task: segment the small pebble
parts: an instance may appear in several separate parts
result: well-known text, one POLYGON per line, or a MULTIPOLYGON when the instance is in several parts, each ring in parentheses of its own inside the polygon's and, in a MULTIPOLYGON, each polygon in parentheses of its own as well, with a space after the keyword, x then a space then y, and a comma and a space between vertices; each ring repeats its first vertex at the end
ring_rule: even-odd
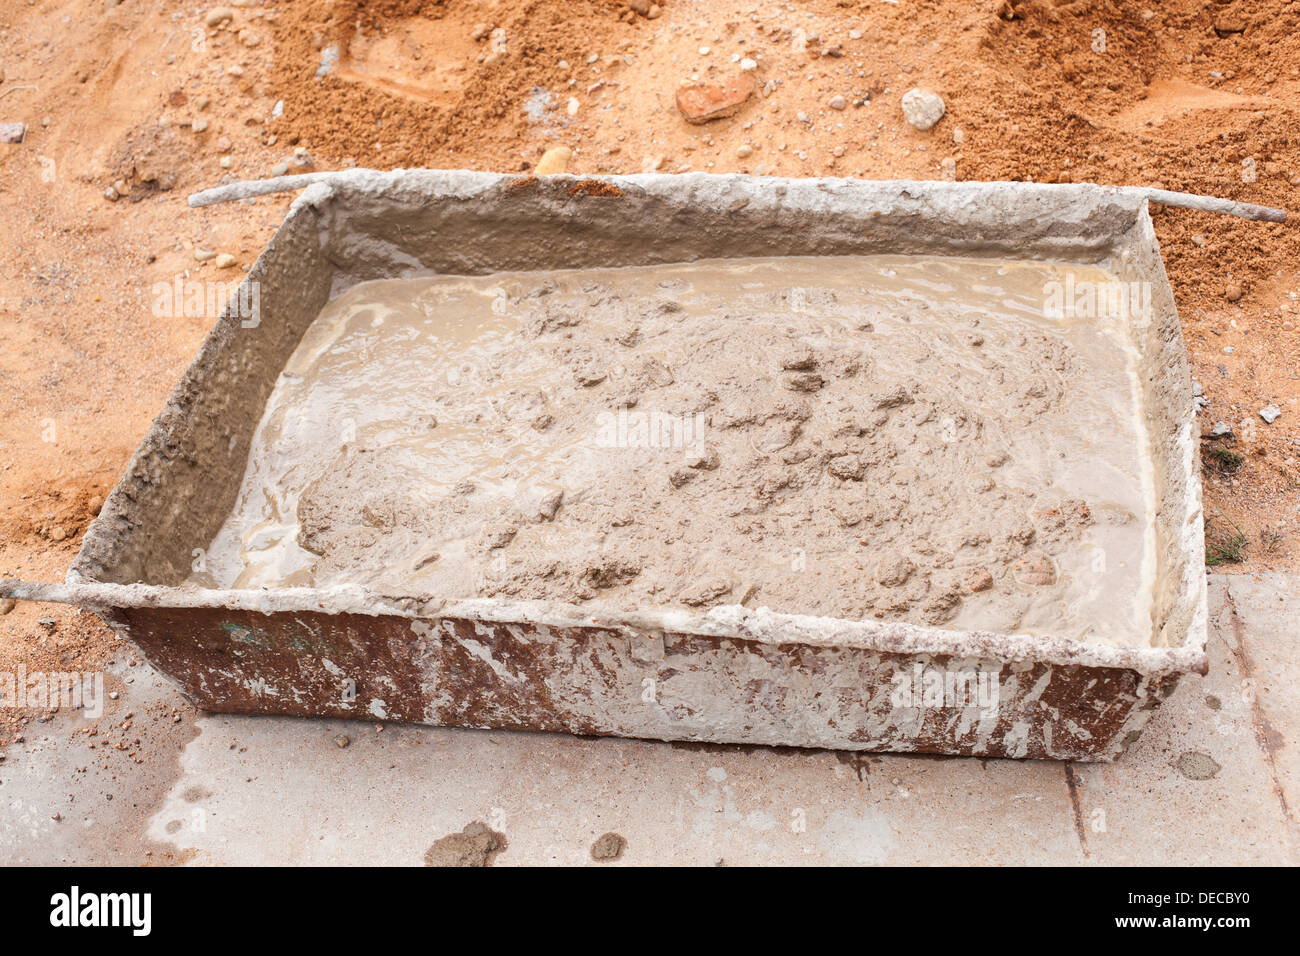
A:
POLYGON ((907 91, 902 97, 901 106, 905 119, 915 128, 921 131, 927 131, 935 126, 945 114, 946 109, 943 99, 937 94, 931 91, 919 88, 914 88, 907 91))
POLYGON ((565 146, 557 146, 546 150, 534 169, 534 175, 552 175, 561 174, 565 172, 572 155, 572 148, 565 146))
POLYGON ((1281 409, 1275 405, 1269 405, 1259 410, 1259 415, 1266 423, 1271 424, 1281 415, 1281 409))
POLYGON ((688 453, 685 462, 688 468, 711 471, 718 469, 720 462, 720 458, 716 449, 711 444, 694 449, 688 453))
POLYGON ((626 840, 619 834, 610 832, 602 835, 592 846, 590 852, 592 859, 602 863, 616 860, 622 855, 626 846, 626 840))
POLYGON ((216 27, 232 19, 234 15, 233 9, 226 7, 217 7, 209 11, 205 18, 205 24, 209 27, 216 27))
POLYGON ((552 521, 555 519, 563 500, 563 490, 558 490, 547 495, 539 502, 538 509, 538 516, 545 520, 552 521))

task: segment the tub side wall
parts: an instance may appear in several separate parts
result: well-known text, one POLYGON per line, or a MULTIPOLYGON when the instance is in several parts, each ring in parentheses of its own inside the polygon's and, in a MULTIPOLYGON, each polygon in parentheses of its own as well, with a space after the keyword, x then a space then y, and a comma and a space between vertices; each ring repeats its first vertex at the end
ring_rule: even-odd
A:
POLYGON ((1112 760, 1133 740, 1158 702, 1172 690, 1177 677, 1150 679, 1130 670, 893 653, 876 650, 759 642, 635 628, 565 628, 453 618, 422 619, 312 612, 267 614, 227 609, 132 608, 112 613, 111 621, 200 707, 215 712, 335 717, 452 726, 550 731, 667 740, 1073 760, 1112 760))
POLYGON ((322 205, 329 222, 330 256, 340 265, 335 292, 367 279, 442 273, 479 274, 494 271, 650 264, 716 258, 792 255, 930 254, 1063 258, 1099 262, 1136 220, 1137 204, 1131 197, 1097 186, 761 179, 706 175, 604 177, 599 180, 565 176, 538 178, 418 170, 401 175, 359 171, 334 187, 337 195, 322 205))
POLYGON ((333 268, 321 253, 316 211, 296 207, 227 305, 155 421, 86 536, 80 552, 69 573, 69 580, 179 584, 191 573, 193 549, 206 547, 231 511, 246 468, 251 439, 277 377, 305 331, 327 301, 333 268))
POLYGON ((1206 590, 1198 431, 1194 412, 1191 371, 1170 284, 1167 279, 1150 216, 1144 209, 1131 231, 1124 237, 1115 261, 1118 278, 1133 289, 1150 288, 1150 312, 1147 318, 1136 315, 1131 326, 1141 354, 1141 389, 1150 438, 1156 491, 1157 580, 1155 588, 1153 645, 1159 647, 1190 647, 1204 651, 1207 625, 1206 590))

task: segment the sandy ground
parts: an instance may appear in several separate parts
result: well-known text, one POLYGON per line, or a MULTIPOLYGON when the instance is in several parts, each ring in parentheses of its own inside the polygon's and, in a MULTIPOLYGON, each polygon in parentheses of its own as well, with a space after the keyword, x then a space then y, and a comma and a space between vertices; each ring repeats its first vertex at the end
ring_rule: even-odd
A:
MULTIPOLYGON (((785 176, 998 179, 1156 185, 1299 209, 1300 3, 1274 0, 1049 3, 965 0, 717 4, 694 0, 665 0, 652 20, 613 0, 239 3, 230 7, 93 0, 5 0, 0 6, 0 121, 27 123, 26 141, 0 148, 0 432, 0 575, 60 580, 95 512, 214 317, 159 309, 153 285, 185 279, 236 281, 281 221, 289 196, 191 211, 185 195, 222 180, 352 165, 530 170, 548 146, 570 146, 570 172, 737 171, 785 176), (754 59, 760 92, 730 118, 699 126, 685 124, 673 104, 681 83, 734 78, 743 58, 754 59), (948 113, 929 133, 911 129, 900 114, 901 95, 915 85, 941 93, 948 113)), ((1237 435, 1207 467, 1206 500, 1215 557, 1222 570, 1295 570, 1299 565, 1300 397, 1300 231, 1171 209, 1155 220, 1196 371, 1209 402, 1201 420, 1231 422, 1237 435), (1272 403, 1282 415, 1267 426, 1256 412, 1272 403)), ((95 669, 130 653, 98 622, 63 608, 22 606, 0 619, 0 669, 95 669)), ((0 741, 15 734, 21 713, 0 714, 0 741)))

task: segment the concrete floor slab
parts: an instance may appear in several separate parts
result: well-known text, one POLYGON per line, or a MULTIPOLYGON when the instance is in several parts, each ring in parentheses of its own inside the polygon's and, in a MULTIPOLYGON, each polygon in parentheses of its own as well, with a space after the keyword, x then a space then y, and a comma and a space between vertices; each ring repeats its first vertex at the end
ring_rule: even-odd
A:
MULTIPOLYGON (((1176 865, 1295 863, 1297 846, 1295 820, 1281 794, 1272 755, 1262 747, 1257 728, 1267 722, 1262 696, 1252 691, 1251 667, 1243 665, 1239 646, 1261 655, 1265 646, 1278 657, 1277 666, 1294 671, 1300 660, 1287 661, 1285 628, 1300 617, 1300 593, 1292 584, 1290 605, 1275 599, 1287 580, 1277 574, 1272 581, 1215 575, 1210 582, 1210 674, 1204 679, 1183 681, 1172 699, 1158 711, 1143 736, 1120 762, 1107 765, 1070 764, 1077 791, 1077 823, 1090 860, 1105 864, 1134 865, 1158 863, 1176 865)), ((1300 725, 1293 709, 1289 716, 1292 735, 1300 725)))
POLYGON ((173 689, 144 666, 115 668, 106 679, 121 695, 97 723, 60 713, 9 747, 0 766, 0 856, 14 862, 188 862, 202 864, 420 864, 432 843, 478 820, 507 838, 494 864, 590 863, 592 843, 609 831, 627 840, 619 864, 875 863, 1070 864, 1293 864, 1300 860, 1294 810, 1300 709, 1292 689, 1300 660, 1294 649, 1300 607, 1300 579, 1285 575, 1215 576, 1211 576, 1211 675, 1186 679, 1124 759, 1109 765, 835 753, 395 726, 342 722, 195 714, 173 689))

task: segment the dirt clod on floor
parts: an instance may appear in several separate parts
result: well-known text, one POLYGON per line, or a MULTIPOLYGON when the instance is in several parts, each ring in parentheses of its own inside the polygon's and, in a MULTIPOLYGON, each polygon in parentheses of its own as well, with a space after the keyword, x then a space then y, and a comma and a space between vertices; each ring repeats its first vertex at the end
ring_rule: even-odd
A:
POLYGON ((607 832, 597 839, 593 844, 590 851, 592 859, 601 862, 609 862, 620 858, 626 847, 626 839, 619 834, 612 832, 607 832))
POLYGON ((469 824, 460 832, 454 833, 435 841, 424 854, 425 866, 440 867, 490 867, 496 856, 507 848, 505 835, 491 829, 484 823, 476 821, 469 824))
POLYGON ((1198 752, 1185 752, 1174 763, 1175 769, 1185 778, 1196 781, 1204 781, 1213 778, 1222 768, 1211 756, 1198 752))

